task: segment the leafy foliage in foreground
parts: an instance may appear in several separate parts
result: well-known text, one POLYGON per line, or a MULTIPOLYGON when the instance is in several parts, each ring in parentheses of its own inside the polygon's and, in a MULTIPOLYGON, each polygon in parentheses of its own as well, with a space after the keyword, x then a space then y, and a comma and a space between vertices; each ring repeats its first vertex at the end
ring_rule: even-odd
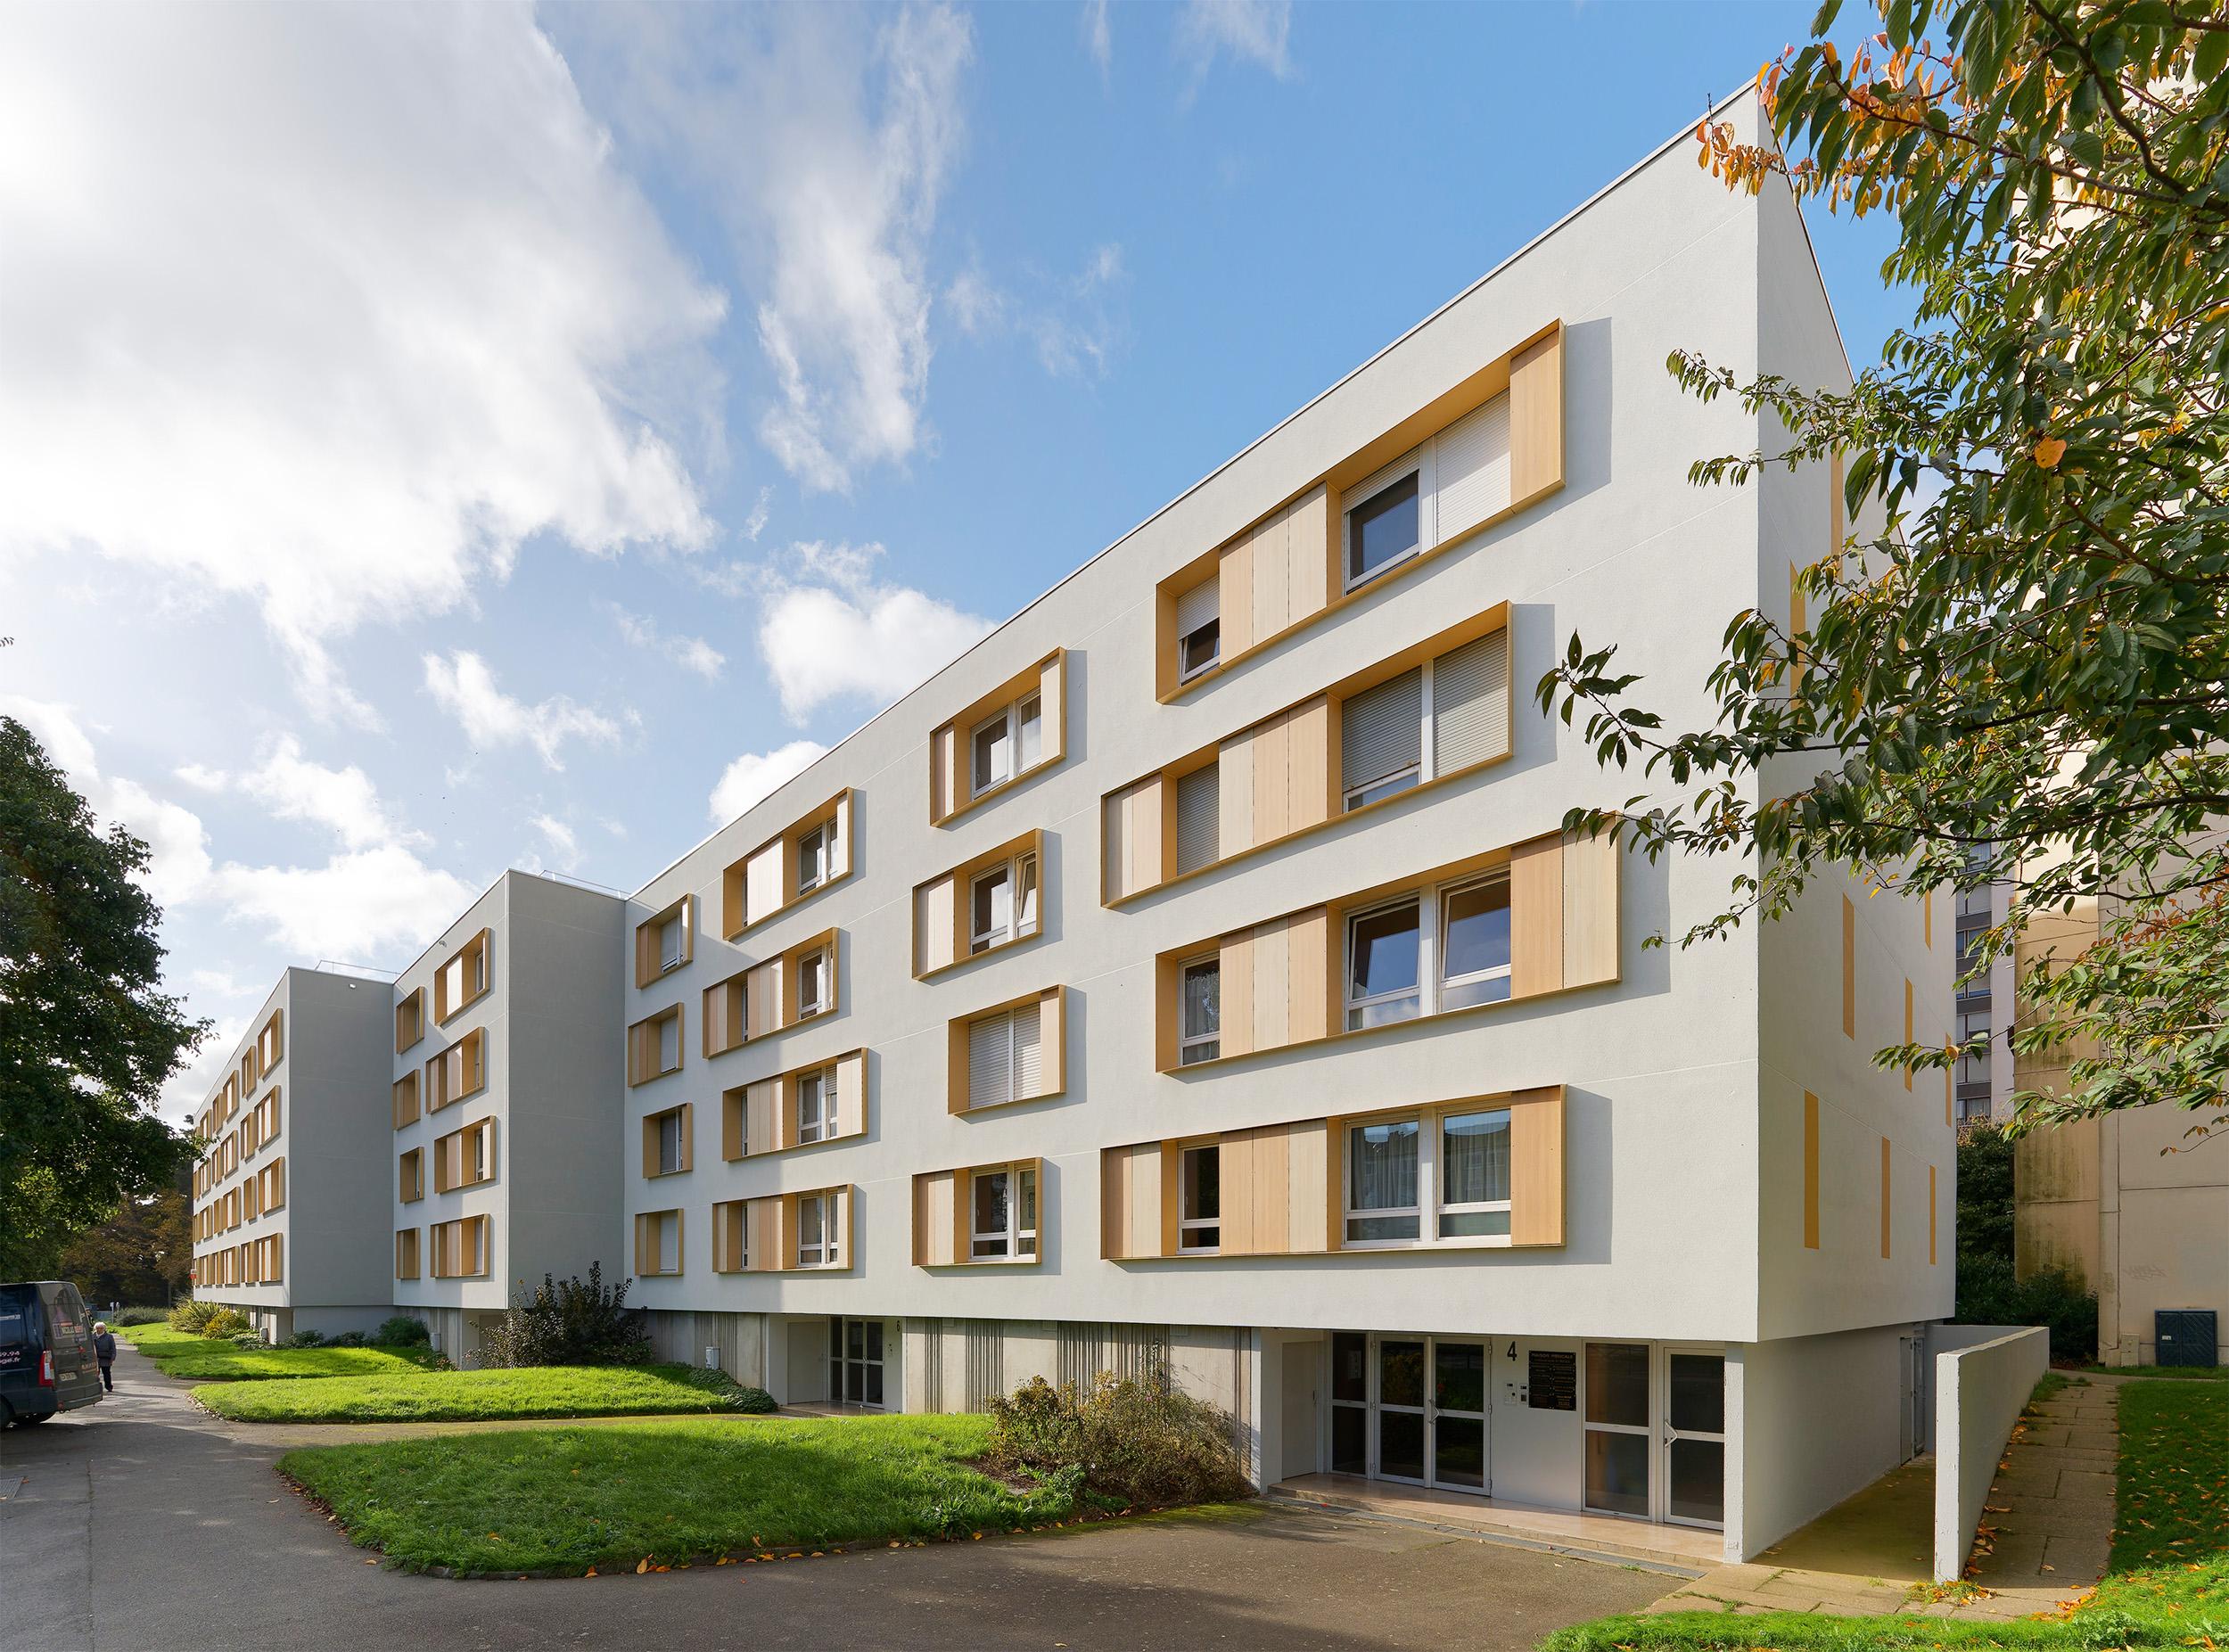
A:
POLYGON ((530 1294, 522 1289, 502 1319, 482 1335, 480 1355, 489 1366, 508 1367, 646 1364, 654 1358, 643 1311, 624 1305, 630 1279, 608 1287, 602 1281, 600 1262, 592 1262, 586 1282, 575 1277, 560 1283, 546 1273, 543 1284, 530 1294))
POLYGON ((305 1369, 295 1382, 218 1383, 193 1390, 193 1399, 227 1419, 262 1423, 436 1421, 736 1412, 770 1409, 772 1401, 759 1390, 742 1386, 720 1373, 702 1373, 687 1366, 542 1368, 463 1371, 420 1369, 396 1350, 329 1350, 272 1351, 301 1360, 358 1359, 383 1361, 366 1374, 317 1375, 305 1369))
POLYGON ((1082 1393, 1073 1382, 1056 1388, 1039 1377, 987 1404, 992 1429, 983 1461, 1001 1472, 1051 1475, 1078 1472, 1090 1491, 1122 1506, 1147 1508, 1219 1500, 1246 1495, 1248 1483, 1233 1445, 1231 1419, 1226 1413, 1156 1381, 1101 1374, 1082 1393))
MULTIPOLYGON (((1603 764, 1638 765, 1685 798, 1633 797, 1619 830, 1649 851, 1735 857, 1731 904, 1684 939, 1721 933, 1748 913, 1783 914, 1818 870, 1844 864, 1882 888, 1965 890, 2009 875, 2011 909, 1972 962, 1978 974, 2041 916, 2100 910, 2105 939, 2085 957, 2031 958, 2014 1049, 2072 1053, 2065 1090, 2021 1096, 2021 1128, 2159 1101, 2223 1114, 2229 1040, 2218 986, 2229 974, 2229 866, 2217 834, 2229 798, 2229 17, 2198 0, 1881 0, 1863 37, 1839 50, 1830 38, 1841 3, 1827 0, 1806 43, 1765 70, 1772 144, 1749 145, 1705 123, 1698 157, 1737 188, 1789 187, 1834 210, 1893 212, 1900 235, 1883 275, 1914 290, 1917 320, 1847 392, 1814 390, 1769 374, 1747 379, 1682 352, 1674 375, 1700 399, 1735 395, 1767 434, 1756 449, 1695 464, 1698 483, 1747 482, 1773 466, 1846 460, 1845 503, 1868 530, 1801 571, 1812 622, 1796 632, 1757 610, 1733 618, 1708 686, 1718 704, 1711 727, 1674 733, 1628 697, 1637 678, 1577 637, 1537 689, 1543 707, 1587 711, 1585 736, 1603 764)), ((1956 1051, 1899 1047, 1876 1054, 1882 1066, 1948 1064, 1956 1051)), ((1574 810, 1571 826, 1601 825, 1604 812, 1574 810)))
POLYGON ((1073 1501, 1057 1490, 1020 1494, 967 1465, 987 1439, 986 1420, 974 1416, 889 1416, 824 1419, 687 1418, 594 1427, 510 1430, 292 1451, 277 1466, 332 1508, 352 1540, 405 1565, 495 1572, 609 1570, 718 1554, 769 1555, 845 1544, 954 1536, 1067 1518, 1073 1501))

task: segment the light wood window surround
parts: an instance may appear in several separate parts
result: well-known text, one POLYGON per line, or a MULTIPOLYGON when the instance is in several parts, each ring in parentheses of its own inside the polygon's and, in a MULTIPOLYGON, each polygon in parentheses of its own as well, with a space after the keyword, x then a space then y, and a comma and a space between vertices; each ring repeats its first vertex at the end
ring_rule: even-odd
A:
POLYGON ((712 1206, 714 1270, 720 1272, 844 1271, 852 1267, 855 1187, 843 1186, 717 1203, 712 1206))
POLYGON ((399 1130, 415 1122, 420 1116, 420 1073, 415 1068, 392 1083, 392 1123, 395 1130, 399 1130))
POLYGON ((642 1175, 647 1179, 683 1173, 693 1168, 693 1103, 686 1103, 646 1115, 642 1122, 642 1175))
POLYGON ((953 1020, 948 1025, 948 1111, 958 1116, 1057 1097, 1065 1090, 1065 1030, 1066 987, 1057 986, 1024 994, 953 1020))
POLYGON ((635 1273, 641 1277, 679 1276, 684 1270, 683 1242, 684 1213, 679 1208, 661 1211, 637 1212, 635 1219, 635 1273))
POLYGON ((481 1091, 486 1085, 486 1029, 476 1027, 424 1064, 424 1109, 430 1115, 481 1091))
POLYGON ((491 988, 490 931, 484 928, 471 938, 438 968, 434 977, 434 1020, 442 1025, 488 994, 491 988))
POLYGON ((433 1144, 434 1191, 446 1193, 492 1181, 496 1177, 495 1119, 485 1118, 439 1138, 433 1144))
POLYGON ((703 1050, 707 1058, 727 1053, 745 1044, 802 1023, 832 1016, 839 1009, 839 930, 829 928, 797 942, 778 953, 704 989, 703 995, 703 1050))
POLYGON ((425 1194, 424 1168, 424 1150, 421 1147, 408 1150, 399 1155, 398 1162, 398 1198, 399 1203, 413 1203, 422 1201, 425 1194))
POLYGON ((488 1239, 488 1219, 484 1214, 469 1216, 435 1224, 429 1229, 433 1278, 484 1278, 490 1270, 488 1239))
POLYGON ((272 1212, 284 1207, 286 1198, 285 1159, 281 1157, 266 1165, 250 1183, 255 1188, 256 1213, 272 1212))
POLYGON ((1065 649, 1058 649, 986 693, 932 732, 929 742, 930 824, 943 825, 1061 760, 1065 754, 1065 649), (1002 734, 997 725, 1001 717, 1006 720, 1002 734))
POLYGON ((721 1157, 729 1162, 863 1135, 868 1128, 867 1051, 860 1049, 723 1091, 721 1157))
POLYGON ((783 911, 789 910, 849 875, 852 865, 851 843, 856 809, 856 793, 847 788, 723 870, 722 886, 722 935, 730 941, 783 911))
POLYGON ((927 979, 967 962, 1040 937, 1045 926, 1045 834, 1041 829, 1025 832, 915 887, 912 897, 914 978, 927 979))
POLYGON ((258 1065, 259 1046, 251 1046, 240 1059, 238 1072, 243 1095, 251 1094, 259 1076, 258 1065))
POLYGON ((413 1227, 395 1231, 395 1278, 399 1280, 415 1280, 420 1278, 420 1237, 418 1229, 413 1227))
POLYGON ((284 1061, 285 1050, 284 1008, 275 1008, 259 1032, 254 1048, 251 1053, 253 1077, 243 1077, 242 1094, 243 1097, 253 1084, 276 1069, 284 1061))
POLYGON ((416 988, 402 997, 395 1007, 395 1053, 401 1054, 415 1047, 425 1034, 425 1007, 424 988, 416 988))
POLYGON ((1506 849, 1491 851, 1158 956, 1156 962, 1156 1066, 1161 1072, 1187 1071, 1273 1049, 1366 1034, 1378 1028, 1473 1011, 1618 980, 1620 853, 1608 835, 1582 840, 1552 834, 1506 849), (1398 912, 1412 898, 1415 961, 1405 1005, 1353 994, 1349 984, 1353 920, 1398 912), (1463 914, 1488 919, 1497 897, 1506 899, 1506 965, 1494 960, 1476 972, 1454 973, 1476 947, 1450 928, 1463 914), (1216 1004, 1214 1027, 1187 1026, 1184 972, 1210 959, 1218 966, 1215 992, 1190 995, 1216 1004), (1203 1053, 1202 1037, 1213 1037, 1212 1053, 1203 1053))
POLYGON ((1508 607, 1504 602, 1458 623, 1222 740, 1198 748, 1103 799, 1102 901, 1113 907, 1403 796, 1506 761, 1513 745, 1508 607), (1358 745, 1350 752, 1345 735, 1351 719, 1358 726, 1358 745))
POLYGON ((684 1007, 677 1002, 631 1024, 628 1030, 628 1082, 630 1088, 646 1083, 680 1070, 684 1064, 684 1007))
POLYGON ((686 894, 637 925, 635 931, 635 984, 638 990, 693 961, 696 916, 695 897, 686 894))
POLYGON ((1036 1265, 1041 1259, 1043 1178, 1042 1159, 1028 1158, 915 1175, 912 1179, 912 1262, 916 1267, 988 1266, 1006 1267, 1036 1265))
POLYGON ((1564 481, 1561 325, 1559 321, 1489 364, 1304 487, 1249 528, 1162 579, 1156 587, 1156 695, 1164 703, 1187 695, 1244 660, 1559 490, 1564 481), (1415 547, 1371 572, 1350 580, 1348 513, 1411 475, 1415 481, 1415 547), (1211 615, 1220 633, 1210 660, 1196 643, 1189 662, 1179 652, 1211 615), (1198 594, 1213 580, 1212 600, 1198 594), (1180 634, 1180 615, 1193 629, 1180 634))
POLYGON ((1563 1087, 1555 1086, 1104 1149, 1101 1157, 1102 1256, 1115 1261, 1196 1257, 1526 1248, 1561 1245, 1565 1241, 1565 1102, 1563 1087), (1355 1189, 1349 1157, 1355 1131, 1398 1130, 1411 1124, 1413 1237, 1396 1240, 1349 1238, 1355 1189), (1454 1186, 1441 1134, 1452 1122, 1461 1127, 1482 1120, 1498 1124, 1506 1173, 1508 1233, 1469 1236, 1446 1231, 1467 1208, 1444 1196, 1454 1186))

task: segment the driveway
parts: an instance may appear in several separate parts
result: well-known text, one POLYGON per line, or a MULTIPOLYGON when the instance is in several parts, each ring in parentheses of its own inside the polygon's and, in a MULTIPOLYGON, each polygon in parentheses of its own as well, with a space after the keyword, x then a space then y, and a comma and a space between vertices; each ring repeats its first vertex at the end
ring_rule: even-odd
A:
POLYGON ((1647 1605, 1682 1579, 1412 1528, 1266 1506, 1234 1521, 1157 1523, 853 1554, 793 1563, 574 1580, 459 1582, 403 1574, 374 1565, 270 1472, 283 1446, 208 1418, 145 1358, 120 1349, 117 1393, 99 1406, 0 1436, 0 1648, 51 1652, 188 1652, 326 1645, 415 1651, 629 1644, 672 1648, 848 1647, 1096 1648, 1268 1648, 1411 1649, 1431 1644, 1523 1652, 1555 1626, 1647 1605))

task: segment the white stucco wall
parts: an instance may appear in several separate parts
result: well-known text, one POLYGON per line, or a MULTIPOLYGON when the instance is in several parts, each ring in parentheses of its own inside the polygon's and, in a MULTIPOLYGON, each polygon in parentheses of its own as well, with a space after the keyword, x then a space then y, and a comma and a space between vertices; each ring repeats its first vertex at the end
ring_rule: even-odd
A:
POLYGON ((2003 1334, 1966 1348, 1945 1348, 1935 1359, 1936 1471, 1934 1534, 1934 1577, 1940 1582, 1961 1577, 1995 1470, 2014 1424, 2049 1364, 2048 1331, 2043 1327, 1995 1327, 2003 1334))
POLYGON ((1891 1325, 1753 1344, 1727 1350, 1729 1444, 1726 1523, 1728 1559, 1748 1558, 1895 1467, 1904 1456, 1904 1342, 1917 1336, 1917 1327, 1891 1325))

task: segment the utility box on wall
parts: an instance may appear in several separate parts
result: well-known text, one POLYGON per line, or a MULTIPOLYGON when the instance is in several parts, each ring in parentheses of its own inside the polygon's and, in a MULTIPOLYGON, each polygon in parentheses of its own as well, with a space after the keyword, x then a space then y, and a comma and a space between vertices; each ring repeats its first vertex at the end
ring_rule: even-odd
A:
POLYGON ((2156 1311, 2155 1315, 2155 1359, 2158 1366, 2212 1368, 2217 1364, 2218 1332, 2217 1311, 2210 1310, 2156 1311))

